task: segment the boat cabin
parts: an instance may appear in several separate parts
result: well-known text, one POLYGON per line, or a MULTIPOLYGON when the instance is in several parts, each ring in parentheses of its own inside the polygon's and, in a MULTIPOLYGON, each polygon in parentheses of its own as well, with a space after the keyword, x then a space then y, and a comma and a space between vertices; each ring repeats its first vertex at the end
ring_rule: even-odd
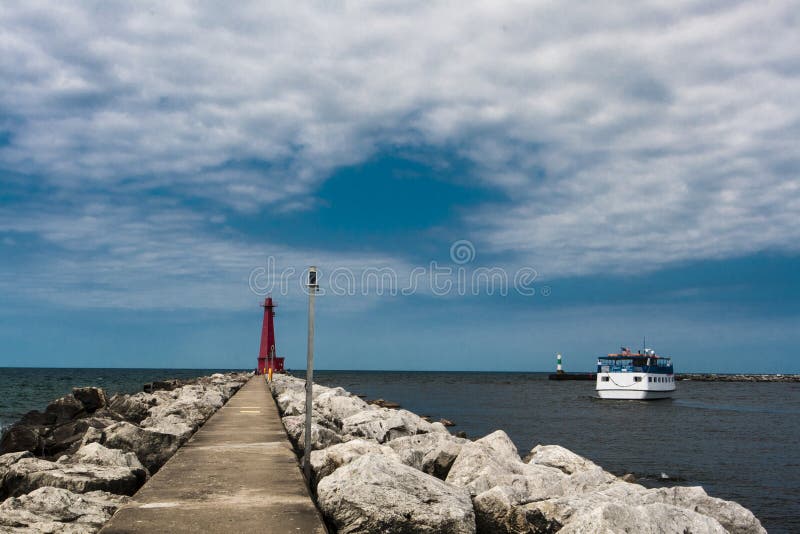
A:
POLYGON ((607 356, 598 358, 597 369, 597 373, 622 372, 630 372, 664 374, 673 374, 673 366, 670 358, 656 355, 655 351, 648 349, 634 353, 623 346, 620 353, 608 354, 607 356))

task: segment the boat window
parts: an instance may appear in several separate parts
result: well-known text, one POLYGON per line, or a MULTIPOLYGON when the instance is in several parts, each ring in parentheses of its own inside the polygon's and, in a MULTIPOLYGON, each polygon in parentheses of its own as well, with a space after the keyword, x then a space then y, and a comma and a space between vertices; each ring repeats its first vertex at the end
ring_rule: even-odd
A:
POLYGON ((637 377, 634 377, 635 382, 639 382, 641 381, 641 377, 639 376, 635 376, 637 377))
POLYGON ((602 381, 607 382, 609 381, 609 377, 607 376, 605 376, 601 378, 602 381))
POLYGON ((648 382, 652 382, 652 377, 648 377, 648 382))

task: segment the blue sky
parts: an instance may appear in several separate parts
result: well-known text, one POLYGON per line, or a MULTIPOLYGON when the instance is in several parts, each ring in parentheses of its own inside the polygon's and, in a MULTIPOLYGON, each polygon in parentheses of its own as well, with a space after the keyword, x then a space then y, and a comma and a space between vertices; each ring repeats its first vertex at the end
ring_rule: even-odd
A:
POLYGON ((316 2, 277 6, 249 2, 230 7, 187 3, 32 3, 4 8, 0 22, 0 366, 253 367, 258 349, 262 299, 269 285, 279 305, 277 341, 289 367, 302 368, 305 351, 305 296, 299 286, 300 271, 318 264, 327 293, 318 298, 317 366, 330 369, 550 370, 559 351, 568 369, 590 369, 597 356, 625 345, 638 347, 643 339, 686 371, 800 372, 800 225, 800 72, 796 10, 792 2, 620 3, 611 9, 579 2, 500 5, 494 2, 316 2), (429 273, 449 268, 450 291, 432 286, 429 273), (506 277, 506 292, 500 277, 472 286, 480 271, 506 277), (343 280, 353 280, 352 291, 337 294, 343 280))

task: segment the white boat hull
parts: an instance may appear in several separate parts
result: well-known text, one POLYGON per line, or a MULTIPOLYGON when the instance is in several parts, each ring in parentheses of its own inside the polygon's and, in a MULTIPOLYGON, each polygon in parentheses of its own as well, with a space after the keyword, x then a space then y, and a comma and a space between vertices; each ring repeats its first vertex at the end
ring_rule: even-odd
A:
POLYGON ((667 391, 639 390, 621 390, 617 389, 603 390, 598 389, 597 392, 598 396, 603 399, 622 400, 649 400, 671 398, 674 391, 674 389, 667 391))
POLYGON ((675 390, 674 375, 643 373, 619 372, 602 372, 597 374, 596 390, 599 397, 603 399, 628 400, 646 400, 670 398, 675 390))

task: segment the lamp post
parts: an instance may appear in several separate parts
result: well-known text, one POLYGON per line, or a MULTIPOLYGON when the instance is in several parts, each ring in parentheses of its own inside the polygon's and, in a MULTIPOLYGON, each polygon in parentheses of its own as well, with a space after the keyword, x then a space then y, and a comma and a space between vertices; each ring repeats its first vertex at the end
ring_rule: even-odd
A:
POLYGON ((314 334, 314 305, 315 295, 318 289, 316 266, 311 266, 309 269, 308 282, 307 286, 309 290, 308 317, 307 359, 306 382, 305 429, 305 436, 303 466, 304 474, 309 483, 311 482, 311 466, 310 462, 311 446, 313 398, 312 396, 313 380, 314 334))

